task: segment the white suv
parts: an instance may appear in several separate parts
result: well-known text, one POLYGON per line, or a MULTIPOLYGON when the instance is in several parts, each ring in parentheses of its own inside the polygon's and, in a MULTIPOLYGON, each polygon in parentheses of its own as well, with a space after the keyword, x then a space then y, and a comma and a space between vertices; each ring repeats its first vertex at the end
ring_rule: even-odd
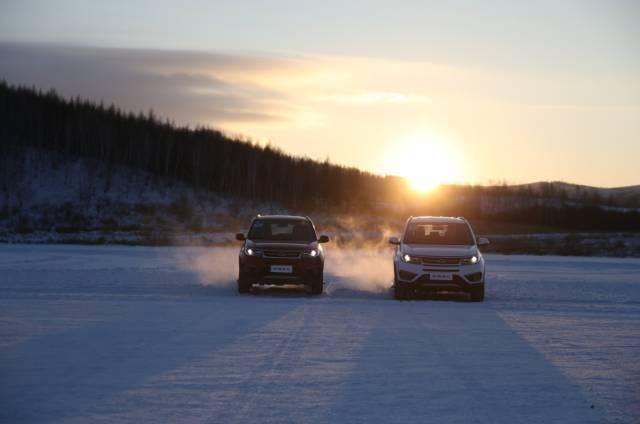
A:
POLYGON ((484 301, 485 261, 478 247, 488 245, 489 241, 485 238, 476 239, 472 229, 466 219, 458 217, 425 217, 412 217, 407 220, 401 241, 396 237, 390 237, 389 242, 397 246, 394 258, 394 297, 401 300, 408 299, 418 290, 433 291, 463 291, 469 293, 472 301, 479 302, 484 301))

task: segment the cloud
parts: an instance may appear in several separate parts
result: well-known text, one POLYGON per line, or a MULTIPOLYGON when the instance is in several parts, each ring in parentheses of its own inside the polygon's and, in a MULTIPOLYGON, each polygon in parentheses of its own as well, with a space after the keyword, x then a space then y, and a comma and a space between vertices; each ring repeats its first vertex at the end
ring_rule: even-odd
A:
POLYGON ((354 58, 267 54, 236 54, 209 52, 143 49, 105 48, 47 44, 0 43, 0 77, 13 84, 32 86, 45 90, 54 88, 65 97, 77 96, 115 104, 124 109, 136 112, 153 109, 158 116, 170 118, 180 124, 207 124, 235 132, 250 128, 255 135, 256 126, 267 127, 309 128, 325 125, 332 106, 349 105, 355 107, 386 105, 426 104, 430 99, 418 93, 408 93, 408 88, 379 90, 379 83, 388 88, 407 67, 375 62, 375 70, 392 73, 380 79, 370 77, 372 65, 369 60, 354 58))
POLYGON ((300 112, 289 100, 289 92, 260 81, 272 75, 304 73, 304 65, 298 61, 286 58, 197 52, 79 47, 48 45, 0 43, 0 77, 13 84, 32 86, 45 90, 53 88, 66 97, 79 96, 116 104, 126 110, 145 111, 153 108, 157 114, 175 119, 179 123, 198 123, 218 125, 241 122, 286 122, 300 112))
POLYGON ((322 96, 320 100, 346 104, 361 105, 396 104, 425 103, 429 101, 428 97, 423 96, 399 93, 400 92, 377 92, 368 92, 352 94, 338 94, 322 96))

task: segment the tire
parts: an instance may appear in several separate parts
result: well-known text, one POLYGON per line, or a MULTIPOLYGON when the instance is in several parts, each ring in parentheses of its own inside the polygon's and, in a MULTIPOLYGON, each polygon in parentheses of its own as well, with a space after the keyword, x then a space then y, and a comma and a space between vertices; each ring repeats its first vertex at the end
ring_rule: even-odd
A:
POLYGON ((484 283, 483 283, 471 288, 470 295, 472 303, 473 302, 482 302, 484 301, 485 293, 485 288, 484 283))
POLYGON ((239 275, 238 282, 237 280, 238 286, 238 293, 242 294, 249 293, 251 289, 252 283, 244 275, 244 273, 240 272, 239 275))
POLYGON ((406 300, 410 299, 410 291, 406 288, 399 285, 397 280, 395 280, 394 283, 394 299, 399 300, 406 300))
POLYGON ((311 294, 314 295, 321 295, 323 292, 323 274, 320 274, 320 277, 315 280, 311 283, 311 294))

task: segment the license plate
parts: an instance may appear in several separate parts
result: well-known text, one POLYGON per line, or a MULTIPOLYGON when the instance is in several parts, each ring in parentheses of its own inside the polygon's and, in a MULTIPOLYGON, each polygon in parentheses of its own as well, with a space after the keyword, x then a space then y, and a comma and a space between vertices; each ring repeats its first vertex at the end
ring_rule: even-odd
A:
POLYGON ((444 281, 451 281, 452 279, 452 274, 450 273, 430 273, 430 278, 431 280, 444 281))
POLYGON ((292 266, 290 265, 271 265, 270 269, 271 273, 292 273, 292 266))

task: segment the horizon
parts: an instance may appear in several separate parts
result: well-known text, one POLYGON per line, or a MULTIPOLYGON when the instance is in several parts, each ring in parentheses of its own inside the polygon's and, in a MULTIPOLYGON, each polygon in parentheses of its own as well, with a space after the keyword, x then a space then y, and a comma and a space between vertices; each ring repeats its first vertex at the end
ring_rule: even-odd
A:
POLYGON ((640 58, 635 21, 640 8, 631 2, 612 2, 605 5, 588 2, 510 6, 503 2, 491 2, 483 12, 469 2, 462 8, 431 3, 407 2, 404 9, 377 2, 363 17, 357 3, 299 7, 287 2, 269 12, 259 6, 191 3, 192 8, 164 9, 140 2, 126 6, 60 2, 55 5, 31 1, 4 4, 0 22, 0 78, 12 83, 108 103, 134 112, 151 110, 181 125, 207 125, 233 136, 241 135, 262 145, 269 143, 287 153, 356 168, 379 175, 406 176, 418 191, 427 191, 438 184, 521 184, 556 181, 605 188, 639 185, 640 177, 634 158, 640 157, 640 58), (307 30, 290 37, 293 29, 310 25, 307 30), (244 19, 257 22, 253 30, 242 24, 244 19), (337 34, 324 34, 325 28, 333 28, 337 34), (227 14, 222 19, 214 12, 222 10, 227 14), (144 28, 136 27, 144 15, 144 28), (370 41, 357 37, 367 33, 370 41))

